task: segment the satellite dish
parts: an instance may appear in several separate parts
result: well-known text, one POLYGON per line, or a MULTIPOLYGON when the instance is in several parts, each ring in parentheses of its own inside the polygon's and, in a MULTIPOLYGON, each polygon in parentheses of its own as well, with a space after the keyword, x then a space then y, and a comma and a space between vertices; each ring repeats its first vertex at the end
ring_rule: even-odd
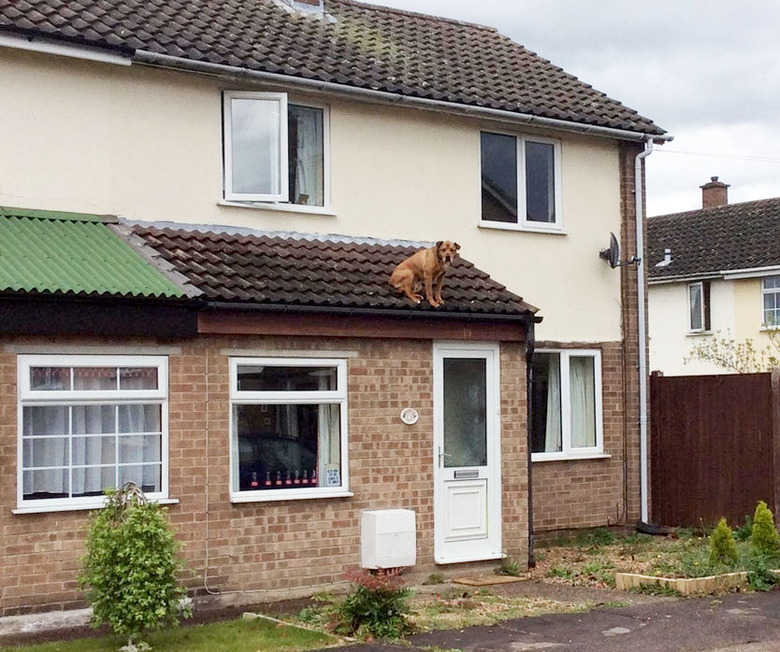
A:
POLYGON ((606 261, 607 261, 611 268, 614 268, 621 265, 620 258, 620 247, 617 239, 614 233, 610 233, 610 242, 609 247, 600 251, 600 257, 606 261))

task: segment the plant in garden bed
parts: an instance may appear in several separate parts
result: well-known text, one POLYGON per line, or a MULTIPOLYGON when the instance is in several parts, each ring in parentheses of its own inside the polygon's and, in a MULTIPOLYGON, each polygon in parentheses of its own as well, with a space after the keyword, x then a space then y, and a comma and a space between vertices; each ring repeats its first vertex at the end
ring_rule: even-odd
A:
POLYGON ((147 643, 133 643, 146 632, 168 625, 178 624, 178 618, 189 616, 189 608, 181 606, 187 591, 177 583, 177 572, 182 568, 177 556, 178 547, 163 508, 147 501, 141 489, 133 483, 127 483, 119 491, 106 491, 107 505, 90 519, 86 543, 86 551, 79 576, 79 583, 93 609, 93 625, 108 623, 116 635, 129 638, 126 650, 150 649, 147 643))
POLYGON ((408 617, 410 613, 409 601, 411 590, 404 587, 401 575, 403 568, 392 569, 362 570, 350 572, 347 576, 353 586, 343 602, 336 610, 340 622, 339 631, 350 636, 384 638, 397 638, 410 631, 408 617))

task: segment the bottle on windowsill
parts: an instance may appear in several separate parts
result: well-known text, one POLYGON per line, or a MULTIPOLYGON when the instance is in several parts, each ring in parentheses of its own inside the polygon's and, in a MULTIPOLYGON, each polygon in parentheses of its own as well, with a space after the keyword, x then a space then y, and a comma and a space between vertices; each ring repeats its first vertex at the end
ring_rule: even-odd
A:
POLYGON ((277 471, 276 475, 275 486, 280 486, 282 485, 281 472, 279 471, 277 471))
POLYGON ((312 469, 311 481, 311 485, 313 486, 317 486, 318 482, 316 469, 312 469))
POLYGON ((300 473, 298 469, 296 469, 295 472, 293 483, 294 485, 298 486, 301 484, 300 473))
POLYGON ((266 471, 266 478, 264 484, 266 488, 272 486, 272 482, 270 476, 270 471, 266 471))
POLYGON ((292 484, 291 474, 289 470, 288 470, 286 474, 285 485, 287 486, 291 486, 292 484))
POLYGON ((257 472, 252 472, 250 484, 250 489, 257 489, 259 488, 259 484, 257 472))
POLYGON ((308 470, 304 470, 303 473, 303 477, 301 481, 302 486, 303 485, 309 485, 308 470))

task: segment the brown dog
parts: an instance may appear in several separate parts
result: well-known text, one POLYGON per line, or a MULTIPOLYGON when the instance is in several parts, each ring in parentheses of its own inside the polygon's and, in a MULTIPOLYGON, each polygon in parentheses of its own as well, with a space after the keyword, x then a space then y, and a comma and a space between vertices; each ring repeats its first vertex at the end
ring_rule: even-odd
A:
POLYGON ((441 293, 445 273, 449 268, 452 262, 458 255, 460 245, 450 241, 438 241, 434 246, 417 252, 397 265, 390 277, 390 284, 418 305, 423 298, 419 293, 421 289, 425 287, 425 297, 431 305, 435 307, 443 304, 441 293))

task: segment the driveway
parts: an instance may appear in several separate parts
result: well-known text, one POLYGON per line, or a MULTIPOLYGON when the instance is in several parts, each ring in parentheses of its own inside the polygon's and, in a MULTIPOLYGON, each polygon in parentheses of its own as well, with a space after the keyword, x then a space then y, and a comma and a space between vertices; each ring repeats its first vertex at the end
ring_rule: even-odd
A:
POLYGON ((602 607, 587 613, 554 615, 505 621, 499 625, 413 635, 405 645, 361 644, 344 648, 330 648, 329 652, 340 650, 351 652, 457 652, 610 652, 639 650, 646 652, 747 652, 780 651, 780 590, 766 593, 734 594, 712 598, 662 600, 616 608, 602 607))

